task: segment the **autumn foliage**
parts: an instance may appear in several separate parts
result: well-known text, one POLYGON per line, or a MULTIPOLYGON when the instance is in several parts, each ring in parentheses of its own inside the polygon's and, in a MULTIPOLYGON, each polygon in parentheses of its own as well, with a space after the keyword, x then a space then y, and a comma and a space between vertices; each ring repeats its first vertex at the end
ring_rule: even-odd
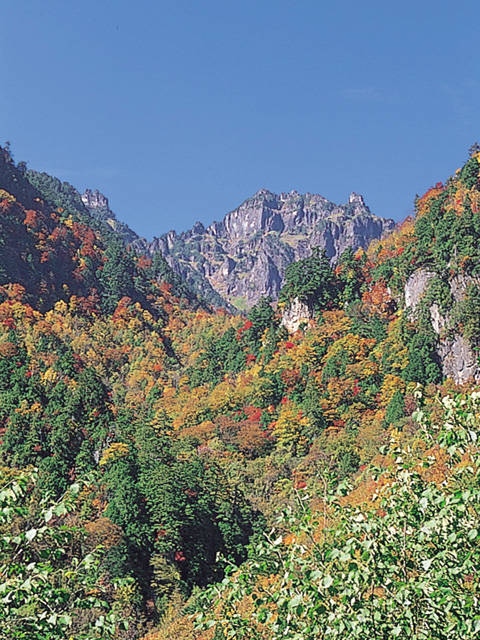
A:
MULTIPOLYGON (((473 449, 467 447, 455 461, 429 427, 455 418, 442 399, 473 388, 473 380, 460 386, 444 378, 438 355, 438 339, 427 316, 433 302, 452 309, 450 332, 460 331, 474 346, 479 344, 478 293, 480 183, 477 153, 453 179, 437 185, 415 203, 418 213, 364 251, 346 251, 334 268, 320 251, 290 270, 288 286, 279 306, 263 299, 243 317, 202 305, 159 259, 138 255, 108 229, 69 206, 55 206, 32 187, 4 184, 0 196, 0 458, 7 477, 37 469, 24 514, 13 523, 19 530, 42 511, 45 500, 58 501, 74 484, 83 483, 74 516, 51 524, 71 527, 82 547, 69 552, 74 559, 83 551, 101 553, 91 588, 105 594, 105 608, 128 617, 130 631, 111 624, 117 638, 222 638, 221 623, 229 633, 226 612, 251 622, 251 637, 274 638, 268 625, 288 617, 279 601, 260 602, 264 594, 289 590, 296 579, 284 580, 286 563, 296 567, 301 548, 306 564, 322 545, 345 533, 342 509, 380 523, 391 516, 377 495, 393 500, 398 467, 395 449, 408 452, 410 469, 420 484, 442 491, 472 461, 473 449), (207 585, 234 576, 264 534, 279 526, 278 537, 268 540, 266 571, 250 566, 254 580, 248 593, 238 593, 229 581, 234 609, 228 611, 228 591, 217 601, 207 600, 211 629, 190 617, 207 585), (418 268, 437 274, 416 316, 404 309, 404 285, 418 268), (289 335, 281 316, 293 295, 311 303, 311 319, 289 335), (465 297, 449 299, 448 278, 470 278, 465 297), (297 530, 304 513, 310 514, 314 529, 297 530), (278 524, 278 513, 285 509, 294 515, 278 524), (117 579, 128 581, 115 593, 117 579)), ((385 593, 373 577, 357 606, 384 600, 385 593)), ((332 574, 331 585, 321 575, 312 580, 318 591, 335 587, 341 600, 341 579, 332 574)), ((303 619, 295 599, 287 615, 303 619)), ((464 575, 460 587, 467 590, 474 578, 464 575)), ((360 561, 352 545, 351 563, 360 561)))

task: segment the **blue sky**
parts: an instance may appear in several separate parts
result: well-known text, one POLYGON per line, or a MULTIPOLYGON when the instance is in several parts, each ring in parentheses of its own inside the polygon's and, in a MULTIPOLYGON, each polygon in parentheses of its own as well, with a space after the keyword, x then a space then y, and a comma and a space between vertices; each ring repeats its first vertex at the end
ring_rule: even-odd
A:
POLYGON ((148 239, 172 229, 185 230, 198 220, 206 224, 219 219, 260 188, 318 193, 338 203, 346 202, 351 191, 361 192, 374 213, 399 220, 412 213, 414 197, 454 172, 467 158, 469 145, 480 138, 480 62, 479 45, 480 3, 468 0, 446 3, 429 1, 277 0, 81 0, 3 0, 0 48, 0 143, 10 140, 15 160, 25 160, 31 168, 47 171, 81 189, 98 187, 108 198, 118 217, 148 239))

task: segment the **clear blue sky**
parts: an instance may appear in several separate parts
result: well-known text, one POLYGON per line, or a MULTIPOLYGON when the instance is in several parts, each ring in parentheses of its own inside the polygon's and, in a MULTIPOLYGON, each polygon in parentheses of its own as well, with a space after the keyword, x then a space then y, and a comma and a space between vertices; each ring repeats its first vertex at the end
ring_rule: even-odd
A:
POLYGON ((0 144, 9 139, 15 159, 27 161, 29 167, 49 172, 81 189, 88 187, 104 191, 118 217, 148 239, 172 228, 185 231, 198 219, 206 224, 218 219, 260 188, 319 193, 337 203, 345 203, 351 191, 362 193, 373 212, 400 220, 412 212, 414 196, 447 177, 467 159, 469 146, 480 137, 480 2, 471 0, 455 2, 366 0, 135 0, 3 0, 0 46, 0 144))

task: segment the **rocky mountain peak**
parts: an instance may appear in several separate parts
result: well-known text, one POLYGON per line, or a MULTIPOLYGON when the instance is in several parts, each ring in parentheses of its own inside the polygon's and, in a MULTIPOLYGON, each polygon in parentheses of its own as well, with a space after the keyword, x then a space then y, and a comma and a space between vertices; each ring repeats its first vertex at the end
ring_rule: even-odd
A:
POLYGON ((322 247, 333 261, 348 247, 366 247, 372 238, 377 238, 394 226, 393 221, 380 218, 371 213, 362 196, 352 192, 347 205, 337 205, 318 194, 301 194, 295 190, 278 195, 263 187, 232 211, 226 214, 222 221, 213 223, 205 229, 199 222, 190 230, 179 235, 170 233, 155 239, 147 249, 151 253, 160 251, 172 268, 207 298, 219 300, 219 295, 225 302, 242 310, 250 307, 265 295, 277 300, 287 265, 310 255, 314 247, 322 247))
POLYGON ((264 199, 268 199, 274 197, 275 193, 274 195, 272 192, 265 188, 261 188, 248 200, 264 199))
POLYGON ((138 235, 124 223, 120 222, 110 207, 108 198, 97 189, 93 190, 87 188, 81 196, 81 200, 90 214, 106 223, 112 229, 121 235, 126 243, 132 243, 140 241, 138 235))
POLYGON ((84 193, 81 196, 82 201, 88 209, 109 209, 109 202, 106 196, 96 189, 94 190, 86 189, 84 193))
POLYGON ((367 205, 365 203, 363 196, 354 192, 352 192, 349 197, 349 204, 354 206, 363 208, 364 209, 368 209, 367 205))
POLYGON ((203 224, 201 222, 197 221, 194 225, 192 229, 193 233, 196 234, 200 234, 205 232, 205 228, 203 224))

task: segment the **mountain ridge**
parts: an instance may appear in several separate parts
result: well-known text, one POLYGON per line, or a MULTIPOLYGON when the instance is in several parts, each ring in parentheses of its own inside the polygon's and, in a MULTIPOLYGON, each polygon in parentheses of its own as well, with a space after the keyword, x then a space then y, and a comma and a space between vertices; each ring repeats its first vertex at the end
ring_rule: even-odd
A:
POLYGON ((218 308, 224 307, 230 311, 247 311, 263 296, 276 301, 283 283, 286 269, 289 264, 309 256, 316 247, 323 248, 333 264, 346 248, 366 248, 370 241, 393 229, 394 221, 373 215, 361 195, 352 192, 346 204, 337 205, 321 195, 309 193, 302 194, 295 190, 276 194, 263 186, 220 220, 206 225, 196 221, 190 230, 179 232, 172 230, 150 241, 141 237, 125 223, 119 220, 110 207, 108 198, 97 189, 86 189, 82 194, 72 185, 48 174, 27 168, 25 162, 15 165, 8 149, 2 149, 2 181, 7 189, 31 208, 38 198, 95 226, 101 233, 114 234, 137 254, 143 254, 154 260, 157 254, 166 261, 176 276, 183 279, 196 295, 218 308))
POLYGON ((57 302, 75 296, 96 311, 114 308, 123 296, 148 307, 154 293, 162 283, 170 285, 172 294, 196 306, 202 304, 159 255, 150 260, 132 250, 128 239, 139 238, 128 226, 118 220, 109 207, 108 199, 97 191, 90 191, 82 196, 72 185, 48 174, 27 169, 25 163, 15 164, 8 148, 0 148, 0 285, 18 284, 25 292, 28 302, 40 310, 52 308, 57 302))
POLYGON ((202 295, 208 298, 212 290, 230 305, 240 310, 250 308, 262 297, 277 299, 284 277, 286 267, 291 263, 310 255, 314 247, 324 249, 333 263, 346 248, 365 248, 372 239, 378 238, 395 227, 394 221, 373 215, 360 194, 352 193, 347 204, 337 205, 320 195, 295 191, 277 194, 263 188, 224 216, 222 220, 213 222, 207 227, 197 221, 190 230, 179 233, 173 230, 143 245, 149 255, 160 252, 172 268, 195 288, 200 287, 202 295))

